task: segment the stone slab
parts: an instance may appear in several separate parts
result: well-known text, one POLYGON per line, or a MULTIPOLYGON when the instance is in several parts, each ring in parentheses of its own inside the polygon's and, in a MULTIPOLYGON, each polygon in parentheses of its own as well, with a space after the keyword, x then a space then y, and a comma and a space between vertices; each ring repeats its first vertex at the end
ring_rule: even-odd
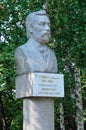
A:
POLYGON ((64 97, 64 79, 63 74, 58 74, 44 73, 36 73, 34 74, 33 83, 33 96, 49 97, 64 97))
POLYGON ((31 74, 18 75, 16 78, 16 96, 17 98, 30 97, 64 97, 64 78, 63 74, 59 74, 45 73, 29 73, 31 74))

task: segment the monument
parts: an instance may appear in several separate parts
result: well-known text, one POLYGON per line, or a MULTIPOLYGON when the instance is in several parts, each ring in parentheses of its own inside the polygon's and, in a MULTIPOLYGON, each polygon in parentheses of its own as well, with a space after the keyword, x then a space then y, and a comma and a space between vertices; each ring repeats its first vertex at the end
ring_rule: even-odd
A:
POLYGON ((16 74, 17 72, 16 81, 16 97, 19 98, 23 98, 23 130, 54 130, 54 98, 52 97, 63 97, 64 95, 63 75, 61 75, 57 74, 57 62, 56 57, 53 51, 47 47, 46 43, 48 42, 50 37, 51 37, 50 25, 50 21, 48 16, 45 10, 41 10, 32 13, 27 16, 26 21, 26 26, 27 36, 28 42, 23 45, 17 48, 15 52, 16 74))

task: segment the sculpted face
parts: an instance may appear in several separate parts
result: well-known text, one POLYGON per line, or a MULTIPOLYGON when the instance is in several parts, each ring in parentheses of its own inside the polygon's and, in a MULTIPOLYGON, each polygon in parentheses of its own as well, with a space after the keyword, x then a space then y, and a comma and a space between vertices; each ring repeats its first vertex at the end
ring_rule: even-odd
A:
POLYGON ((48 42, 51 35, 50 30, 50 23, 49 18, 45 15, 37 15, 34 22, 32 26, 32 36, 35 40, 41 44, 46 44, 48 42))

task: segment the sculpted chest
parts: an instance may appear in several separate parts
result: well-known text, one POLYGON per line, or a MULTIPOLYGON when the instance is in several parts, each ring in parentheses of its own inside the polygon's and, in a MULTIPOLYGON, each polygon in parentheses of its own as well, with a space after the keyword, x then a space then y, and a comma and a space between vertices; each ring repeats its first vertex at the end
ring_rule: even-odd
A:
POLYGON ((21 48, 21 49, 25 57, 26 63, 27 64, 29 64, 33 72, 40 72, 38 71, 43 72, 49 72, 52 66, 52 61, 53 63, 52 58, 51 54, 50 51, 51 50, 47 50, 46 54, 47 52, 47 56, 45 56, 45 60, 43 56, 44 54, 40 52, 40 51, 33 47, 29 47, 25 46, 22 47, 21 48))

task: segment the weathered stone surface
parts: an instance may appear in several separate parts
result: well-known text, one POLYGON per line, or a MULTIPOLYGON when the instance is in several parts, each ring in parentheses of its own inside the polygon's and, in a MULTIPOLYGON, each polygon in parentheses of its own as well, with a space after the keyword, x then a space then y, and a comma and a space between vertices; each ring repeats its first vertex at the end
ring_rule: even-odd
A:
POLYGON ((51 35, 50 28, 50 22, 48 17, 45 11, 43 10, 35 12, 27 16, 26 21, 26 25, 27 35, 28 41, 23 45, 17 48, 15 52, 15 56, 16 68, 17 75, 29 73, 34 72, 41 72, 52 73, 56 73, 57 71, 57 60, 55 55, 53 51, 46 46, 47 41, 48 42, 51 35))
POLYGON ((32 92, 33 88, 32 83, 33 79, 32 74, 23 74, 25 75, 20 75, 16 77, 16 97, 18 98, 22 98, 32 96, 32 92))
POLYGON ((26 26, 27 36, 28 40, 27 43, 17 48, 15 52, 15 56, 16 68, 17 76, 16 81, 18 86, 21 84, 19 89, 16 85, 17 97, 22 97, 23 94, 23 129, 24 130, 54 130, 54 99, 48 98, 33 98, 29 97, 28 94, 31 95, 32 91, 30 78, 28 78, 28 74, 36 72, 43 73, 57 73, 57 62, 56 57, 53 51, 46 46, 47 41, 48 42, 51 35, 50 28, 50 22, 45 10, 39 10, 41 11, 34 12, 27 16, 26 21, 26 26), (27 94, 28 98, 24 98, 27 94), (28 87, 29 85, 29 89, 28 91, 28 87), (25 90, 25 94, 24 96, 24 92, 25 90), (21 89, 21 93, 20 91, 21 89))
POLYGON ((23 118, 24 116, 23 121, 23 130, 54 130, 54 99, 48 98, 35 98, 27 99, 29 98, 24 98, 23 101, 23 118))
POLYGON ((52 73, 56 73, 57 71, 57 62, 54 52, 51 50, 45 45, 41 45, 35 41, 33 41, 35 40, 31 38, 27 43, 17 48, 15 52, 16 69, 17 75, 26 74, 33 72, 39 72, 52 73), (41 50, 44 49, 44 51, 41 50))
POLYGON ((17 98, 32 97, 64 97, 64 82, 63 78, 64 79, 62 74, 58 74, 46 73, 30 73, 28 74, 18 75, 16 78, 16 96, 17 98))

